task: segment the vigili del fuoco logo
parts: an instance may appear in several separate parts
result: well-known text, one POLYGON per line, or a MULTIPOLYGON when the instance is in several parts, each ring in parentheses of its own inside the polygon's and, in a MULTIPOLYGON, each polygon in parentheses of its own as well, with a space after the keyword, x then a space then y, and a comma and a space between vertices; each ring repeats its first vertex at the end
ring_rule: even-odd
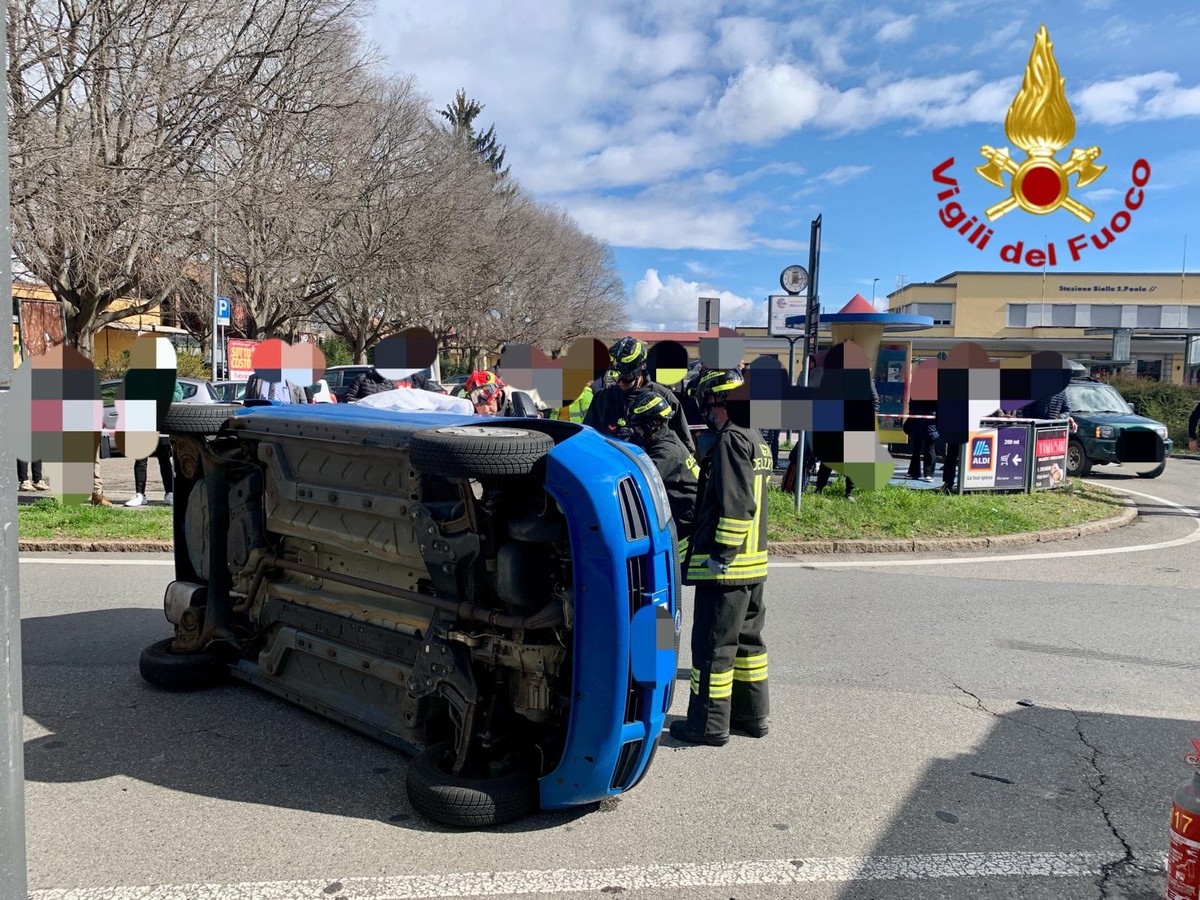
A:
MULTIPOLYGON (((1010 143, 1024 153, 1024 160, 1014 159, 1009 147, 982 146, 980 152, 986 163, 974 168, 980 178, 1010 194, 985 210, 983 216, 971 215, 953 198, 960 193, 958 180, 949 173, 956 160, 952 156, 932 170, 934 183, 945 187, 937 195, 941 223, 955 231, 977 250, 986 251, 995 232, 988 224, 1018 209, 1033 215, 1048 215, 1062 209, 1090 226, 1096 214, 1070 192, 1072 175, 1077 189, 1097 181, 1108 169, 1097 162, 1102 153, 1099 146, 1073 147, 1064 163, 1055 156, 1075 139, 1076 121, 1065 96, 1065 79, 1061 77, 1046 27, 1041 25, 1025 71, 1023 83, 1005 117, 1005 132, 1010 143)), ((1085 253, 1109 247, 1132 223, 1132 214, 1144 204, 1144 188, 1150 179, 1150 164, 1139 158, 1133 166, 1123 205, 1104 226, 1068 238, 1064 258, 1079 262, 1085 253)), ((998 248, 1002 262, 1039 268, 1057 265, 1061 254, 1053 241, 1027 250, 1022 239, 998 248)))

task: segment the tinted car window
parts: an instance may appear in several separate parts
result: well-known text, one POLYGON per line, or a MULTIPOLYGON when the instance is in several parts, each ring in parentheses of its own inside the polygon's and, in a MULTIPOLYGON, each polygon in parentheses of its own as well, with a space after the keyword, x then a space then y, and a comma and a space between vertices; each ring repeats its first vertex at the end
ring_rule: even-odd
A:
POLYGON ((183 397, 185 400, 193 397, 197 394, 198 385, 186 382, 181 382, 183 397))

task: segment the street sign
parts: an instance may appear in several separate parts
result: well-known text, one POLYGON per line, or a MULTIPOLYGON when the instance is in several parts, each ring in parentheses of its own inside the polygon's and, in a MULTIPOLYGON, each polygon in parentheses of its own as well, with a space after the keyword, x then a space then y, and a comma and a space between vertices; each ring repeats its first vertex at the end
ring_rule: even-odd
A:
POLYGON ((714 297, 698 297, 698 330, 706 332, 719 326, 720 318, 720 298, 714 297))
POLYGON ((805 296, 787 295, 772 295, 768 297, 769 311, 769 336, 774 337, 802 338, 805 333, 803 325, 803 319, 807 310, 807 300, 805 296), (788 327, 786 320, 792 317, 800 317, 799 327, 788 327))
POLYGON ((216 325, 219 327, 227 327, 231 325, 231 300, 227 297, 217 297, 215 313, 216 319, 216 325))

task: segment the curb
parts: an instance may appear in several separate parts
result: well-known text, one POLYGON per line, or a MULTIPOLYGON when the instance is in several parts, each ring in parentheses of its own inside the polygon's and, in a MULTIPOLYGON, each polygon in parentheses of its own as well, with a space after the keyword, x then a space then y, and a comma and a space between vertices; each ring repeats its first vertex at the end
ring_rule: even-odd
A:
MULTIPOLYGON (((1136 506, 1131 499, 1123 498, 1125 509, 1115 516, 1064 528, 1028 533, 967 538, 880 539, 863 539, 768 542, 768 554, 784 556, 824 555, 838 553, 882 553, 972 550, 1055 542, 1103 533, 1129 524, 1138 514, 1136 506)), ((172 541, 156 540, 94 541, 71 539, 32 539, 19 541, 19 552, 76 552, 99 553, 126 552, 172 552, 174 545, 172 541)))
POLYGON ((171 552, 174 547, 173 540, 131 539, 122 541, 51 538, 53 539, 31 539, 19 541, 19 552, 85 552, 90 553, 133 552, 171 552))
POLYGON ((1129 498, 1122 498, 1125 508, 1116 515, 1070 527, 1025 533, 965 538, 877 539, 798 541, 768 542, 768 552, 773 555, 788 556, 803 556, 839 553, 885 553, 978 550, 996 547, 1010 547, 1056 542, 1104 533, 1127 525, 1137 517, 1138 511, 1135 503, 1129 498))

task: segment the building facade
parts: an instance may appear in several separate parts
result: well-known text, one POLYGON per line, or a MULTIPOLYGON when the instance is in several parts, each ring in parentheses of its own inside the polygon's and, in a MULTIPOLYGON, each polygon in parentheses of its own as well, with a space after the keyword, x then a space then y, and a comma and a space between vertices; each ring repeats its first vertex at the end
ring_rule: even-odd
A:
POLYGON ((911 335, 915 357, 930 356, 967 340, 981 345, 995 358, 1022 356, 1039 350, 1052 350, 1079 361, 1099 375, 1122 369, 1142 377, 1178 383, 1196 383, 1200 374, 1200 275, 1145 273, 953 272, 931 283, 912 283, 888 295, 889 311, 932 316, 936 327, 911 335))

